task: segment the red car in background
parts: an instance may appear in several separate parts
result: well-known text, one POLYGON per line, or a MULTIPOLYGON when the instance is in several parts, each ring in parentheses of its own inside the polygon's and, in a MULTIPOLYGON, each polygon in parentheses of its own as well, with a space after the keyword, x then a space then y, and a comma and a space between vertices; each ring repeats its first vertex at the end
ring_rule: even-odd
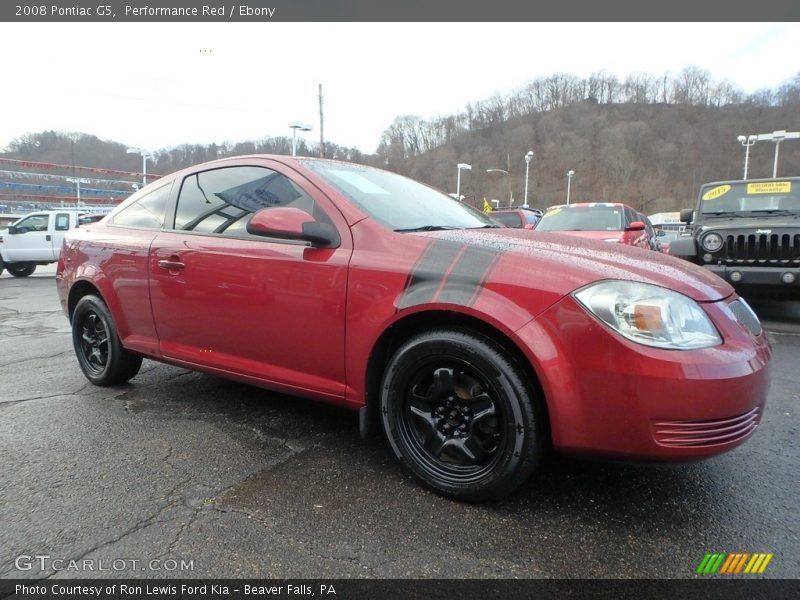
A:
POLYGON ((489 213, 491 218, 504 226, 512 228, 533 229, 543 213, 541 210, 524 207, 520 207, 512 208, 496 208, 489 213))
POLYGON ((593 240, 616 243, 648 249, 656 249, 656 240, 647 230, 647 226, 642 215, 629 206, 619 203, 575 203, 549 207, 535 228, 539 231, 558 232, 593 240))
POLYGON ((381 427, 397 457, 421 483, 446 496, 473 501, 509 493, 529 478, 550 447, 560 452, 653 460, 694 459, 718 454, 739 445, 757 429, 767 394, 770 347, 756 316, 726 282, 701 268, 675 258, 568 236, 497 227, 487 216, 427 186, 389 172, 349 163, 278 156, 245 156, 206 163, 166 176, 138 191, 103 220, 71 231, 65 240, 57 271, 57 291, 69 320, 78 364, 92 384, 118 385, 136 376, 144 357, 358 410, 363 435, 381 427))

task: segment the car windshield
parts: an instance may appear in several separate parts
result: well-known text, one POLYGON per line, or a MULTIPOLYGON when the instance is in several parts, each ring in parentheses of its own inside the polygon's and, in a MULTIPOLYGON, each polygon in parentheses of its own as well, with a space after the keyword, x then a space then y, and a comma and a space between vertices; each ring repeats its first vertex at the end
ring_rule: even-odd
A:
POLYGON ((718 214, 742 212, 768 212, 777 211, 800 212, 800 181, 776 181, 765 182, 742 182, 726 184, 713 184, 704 186, 700 193, 700 209, 703 214, 718 214))
POLYGON ((510 212, 500 212, 496 211, 491 213, 491 217, 495 220, 499 222, 508 227, 514 227, 518 228, 522 225, 519 214, 516 212, 508 211, 510 212))
POLYGON ((545 213, 535 228, 539 231, 619 231, 623 229, 622 224, 623 208, 615 206, 587 206, 583 207, 573 206, 552 208, 545 213))
POLYGON ((318 174, 374 219, 397 231, 497 227, 494 223, 481 212, 430 187, 405 177, 378 169, 355 164, 320 160, 304 160, 304 165, 318 174))

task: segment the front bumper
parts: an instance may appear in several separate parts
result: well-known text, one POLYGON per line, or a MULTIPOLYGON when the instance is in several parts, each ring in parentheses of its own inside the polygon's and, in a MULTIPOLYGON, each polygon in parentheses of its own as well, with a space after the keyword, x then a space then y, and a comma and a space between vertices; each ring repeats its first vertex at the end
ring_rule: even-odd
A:
POLYGON ((752 434, 760 421, 769 386, 770 347, 764 333, 754 337, 734 316, 728 305, 733 298, 702 305, 717 327, 724 341, 718 347, 684 351, 652 348, 626 340, 588 313, 569 295, 517 332, 530 353, 546 398, 554 449, 564 453, 594 455, 643 460, 687 460, 719 454, 740 444, 752 434))
POLYGON ((763 267, 748 265, 728 265, 708 264, 702 266, 734 285, 779 286, 785 288, 800 288, 800 267, 778 266, 763 267))

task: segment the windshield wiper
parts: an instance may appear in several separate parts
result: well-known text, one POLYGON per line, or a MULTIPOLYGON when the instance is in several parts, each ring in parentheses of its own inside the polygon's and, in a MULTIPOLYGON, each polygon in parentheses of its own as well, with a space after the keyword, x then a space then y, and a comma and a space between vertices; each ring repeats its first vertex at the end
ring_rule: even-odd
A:
POLYGON ((745 217, 745 215, 740 212, 734 211, 723 211, 713 211, 709 212, 703 211, 702 214, 706 216, 726 216, 745 217))
POLYGON ((393 230, 399 232, 407 232, 430 231, 451 230, 458 229, 462 229, 462 228, 444 225, 427 225, 418 227, 410 228, 403 228, 393 230))
POLYGON ((756 209, 748 212, 763 213, 789 215, 800 216, 800 212, 795 212, 790 210, 784 209, 756 209))

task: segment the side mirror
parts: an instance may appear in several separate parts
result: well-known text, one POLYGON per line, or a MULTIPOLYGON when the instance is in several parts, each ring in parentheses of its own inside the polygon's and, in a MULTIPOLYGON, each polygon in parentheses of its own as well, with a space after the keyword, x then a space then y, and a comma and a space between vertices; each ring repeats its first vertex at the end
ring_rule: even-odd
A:
POLYGON ((664 230, 657 230, 656 235, 656 237, 663 237, 666 235, 666 231, 664 230))
POLYGON ((686 209, 682 209, 680 212, 680 221, 688 224, 693 221, 693 216, 694 210, 690 208, 686 209))
POLYGON ((315 246, 324 247, 335 247, 339 245, 340 239, 335 227, 327 223, 320 223, 306 212, 293 207, 263 208, 254 214, 247 225, 247 231, 254 235, 293 240, 306 241, 315 246))
POLYGON ((628 231, 641 231, 645 229, 646 227, 644 222, 640 221, 634 221, 630 223, 630 225, 625 229, 628 231))
POLYGON ((9 225, 8 228, 8 233, 14 235, 12 234, 16 234, 20 233, 18 229, 15 225, 9 225))

